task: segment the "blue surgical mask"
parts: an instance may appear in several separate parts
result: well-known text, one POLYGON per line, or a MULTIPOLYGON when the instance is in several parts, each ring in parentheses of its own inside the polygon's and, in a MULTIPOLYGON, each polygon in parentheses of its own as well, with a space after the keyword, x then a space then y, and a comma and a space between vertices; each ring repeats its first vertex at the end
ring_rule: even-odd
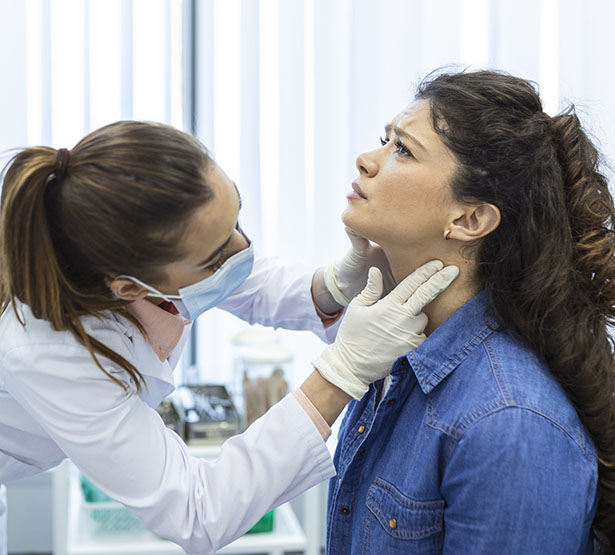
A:
POLYGON ((249 247, 229 257, 215 273, 200 281, 178 290, 179 295, 171 295, 163 293, 132 276, 122 275, 117 277, 130 279, 150 291, 156 296, 175 304, 181 315, 185 318, 193 321, 204 312, 220 304, 238 289, 245 281, 252 271, 254 260, 253 244, 251 242, 249 247))

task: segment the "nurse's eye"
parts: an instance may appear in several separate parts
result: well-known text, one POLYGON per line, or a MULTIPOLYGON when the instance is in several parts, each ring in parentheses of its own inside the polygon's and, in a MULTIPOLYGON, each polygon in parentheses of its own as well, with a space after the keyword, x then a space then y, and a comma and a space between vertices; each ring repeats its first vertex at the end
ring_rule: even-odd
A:
POLYGON ((380 137, 380 140, 381 146, 385 146, 388 142, 388 139, 380 137))
POLYGON ((212 272, 212 273, 216 271, 222 266, 224 262, 224 258, 222 256, 216 263, 207 267, 206 269, 212 272))
POLYGON ((219 257, 217 261, 209 266, 205 266, 204 269, 213 273, 219 269, 224 263, 226 259, 226 248, 224 248, 221 252, 219 257))
POLYGON ((395 144, 397 148, 396 152, 401 155, 410 157, 414 157, 413 156, 412 152, 408 149, 404 143, 399 140, 397 140, 395 144))

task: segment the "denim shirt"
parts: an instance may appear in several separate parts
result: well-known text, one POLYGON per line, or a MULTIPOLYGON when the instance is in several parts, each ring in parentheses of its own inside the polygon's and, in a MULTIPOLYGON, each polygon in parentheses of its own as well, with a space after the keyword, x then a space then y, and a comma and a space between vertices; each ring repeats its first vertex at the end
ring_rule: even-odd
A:
POLYGON ((391 370, 392 384, 378 403, 382 382, 373 385, 361 401, 351 403, 342 424, 335 459, 338 474, 329 484, 327 527, 327 555, 368 554, 376 555, 403 554, 584 554, 593 552, 590 529, 597 504, 597 457, 590 438, 560 385, 526 345, 499 331, 486 311, 486 295, 481 292, 450 316, 421 346, 396 360, 391 370))

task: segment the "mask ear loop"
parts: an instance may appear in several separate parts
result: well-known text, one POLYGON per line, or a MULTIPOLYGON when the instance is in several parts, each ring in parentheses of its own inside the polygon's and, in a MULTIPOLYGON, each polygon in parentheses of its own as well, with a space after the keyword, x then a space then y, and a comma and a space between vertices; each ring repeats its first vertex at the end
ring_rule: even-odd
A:
MULTIPOLYGON (((174 300, 182 301, 182 295, 177 295, 165 294, 135 277, 127 275, 118 275, 113 279, 119 279, 121 278, 130 280, 147 290, 157 297, 162 299, 167 302, 171 302, 174 300)), ((252 246, 252 242, 244 232, 237 221, 236 229, 247 242, 248 244, 248 249, 252 246)), ((104 278, 108 287, 111 282, 110 278, 104 278)))
POLYGON ((174 300, 180 300, 182 299, 181 295, 173 295, 165 294, 156 289, 133 276, 125 275, 119 275, 114 279, 128 279, 139 285, 149 291, 154 295, 168 302, 172 302, 174 300))

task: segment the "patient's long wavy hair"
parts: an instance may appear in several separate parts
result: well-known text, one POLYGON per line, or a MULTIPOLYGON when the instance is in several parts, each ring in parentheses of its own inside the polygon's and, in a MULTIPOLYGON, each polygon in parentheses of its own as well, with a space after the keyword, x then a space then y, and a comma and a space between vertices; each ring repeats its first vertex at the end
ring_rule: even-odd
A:
POLYGON ((161 268, 183 256, 180 240, 187 221, 197 208, 210 200, 213 195, 206 179, 211 160, 204 146, 191 136, 166 125, 134 121, 120 121, 94 131, 80 141, 64 159, 64 170, 57 168, 63 154, 50 147, 28 147, 14 156, 5 169, 0 210, 0 315, 11 305, 22 322, 18 301, 28 306, 35 317, 49 322, 55 330, 69 331, 87 348, 97 365, 115 382, 124 385, 104 368, 98 356, 109 359, 127 371, 139 391, 143 377, 133 364, 87 333, 81 321, 82 316, 102 316, 109 311, 119 312, 139 327, 139 323, 123 309, 128 302, 113 298, 106 279, 117 274, 133 275, 148 283, 156 284, 165 279, 161 268))
POLYGON ((491 309, 502 327, 520 336, 536 351, 565 390, 592 439, 598 454, 599 474, 599 503, 592 530, 606 553, 615 553, 615 371, 613 344, 607 328, 615 319, 615 209, 606 178, 599 171, 599 153, 583 130, 573 106, 552 118, 544 113, 540 99, 532 83, 503 73, 479 71, 430 75, 418 87, 417 98, 430 101, 434 127, 458 159, 459 169, 452 183, 452 190, 459 201, 493 203, 501 210, 501 223, 495 231, 483 239, 477 251, 479 277, 488 296, 491 309))

